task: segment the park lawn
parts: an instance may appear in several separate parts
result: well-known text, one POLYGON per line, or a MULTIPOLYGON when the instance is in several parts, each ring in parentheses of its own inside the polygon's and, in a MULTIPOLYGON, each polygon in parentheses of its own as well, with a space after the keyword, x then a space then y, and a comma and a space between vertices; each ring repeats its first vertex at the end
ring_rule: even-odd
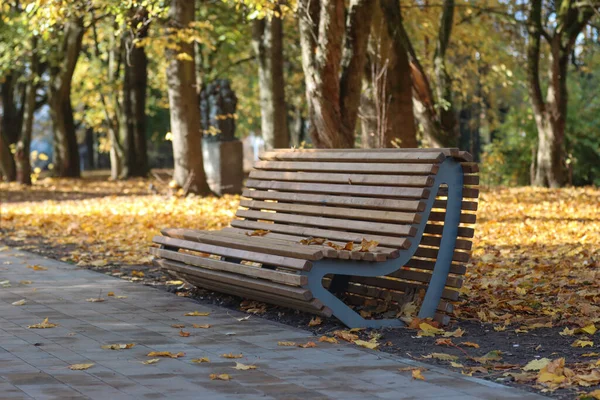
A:
MULTIPOLYGON (((566 356, 567 363, 582 374, 592 371, 600 357, 596 352, 600 339, 595 339, 595 325, 600 325, 600 190, 596 188, 543 189, 542 188, 482 188, 472 258, 456 314, 458 325, 472 331, 484 351, 499 349, 510 356, 503 359, 523 366, 534 353, 553 359, 566 356), (511 351, 516 337, 528 338, 531 349, 527 352, 511 351)), ((146 265, 146 271, 151 271, 147 249, 153 236, 165 227, 186 227, 200 229, 219 229, 226 226, 234 215, 239 200, 238 196, 200 198, 195 196, 180 197, 160 181, 136 179, 123 182, 111 182, 101 179, 73 180, 43 179, 29 189, 13 184, 0 184, 0 243, 47 254, 59 259, 107 272, 117 271, 136 274, 130 269, 135 265, 146 265)), ((436 349, 436 338, 422 338, 417 346, 424 355, 432 351, 452 352, 459 356, 466 354, 463 347, 459 353, 455 347, 436 349)), ((408 350, 413 350, 401 334, 389 338, 390 351, 403 354, 408 350)), ((549 384, 555 389, 562 384, 549 384)))

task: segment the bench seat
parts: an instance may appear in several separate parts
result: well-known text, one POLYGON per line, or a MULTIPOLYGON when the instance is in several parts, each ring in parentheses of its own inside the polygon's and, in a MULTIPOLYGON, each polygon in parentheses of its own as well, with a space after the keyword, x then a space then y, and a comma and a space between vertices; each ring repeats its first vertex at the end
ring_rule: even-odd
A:
POLYGON ((432 317, 447 324, 462 285, 470 253, 478 194, 478 170, 470 155, 457 149, 349 149, 305 150, 283 149, 264 152, 250 173, 236 217, 228 227, 219 231, 167 228, 154 238, 150 251, 159 267, 196 286, 293 308, 325 316, 334 315, 350 327, 400 326, 403 322, 396 318, 369 319, 370 310, 386 311, 401 310, 404 304, 411 302, 420 306, 419 317, 432 317), (375 241, 367 248, 361 248, 361 242, 375 241))

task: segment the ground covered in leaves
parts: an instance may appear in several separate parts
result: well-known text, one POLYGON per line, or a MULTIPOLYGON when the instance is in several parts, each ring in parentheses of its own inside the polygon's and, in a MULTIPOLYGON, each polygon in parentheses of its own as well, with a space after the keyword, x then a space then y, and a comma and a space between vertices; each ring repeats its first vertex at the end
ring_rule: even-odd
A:
MULTIPOLYGON (((310 316, 280 308, 245 302, 241 306, 264 317, 310 329, 320 336, 325 335, 451 368, 466 374, 551 393, 558 397, 570 398, 581 395, 600 400, 600 339, 595 327, 600 327, 600 191, 594 188, 572 188, 556 190, 524 188, 482 190, 472 261, 452 325, 441 330, 426 321, 415 321, 411 329, 347 332, 334 320, 316 321, 310 316)), ((219 229, 227 225, 233 216, 239 200, 235 195, 218 198, 181 197, 160 180, 132 180, 125 182, 110 182, 100 178, 80 181, 48 179, 39 180, 31 189, 11 184, 0 184, 0 243, 36 252, 112 275, 161 287, 206 302, 239 308, 240 299, 188 288, 151 267, 147 249, 152 237, 163 227, 186 227, 198 229, 219 229)), ((412 374, 415 379, 427 378, 427 371, 398 371, 412 374)))

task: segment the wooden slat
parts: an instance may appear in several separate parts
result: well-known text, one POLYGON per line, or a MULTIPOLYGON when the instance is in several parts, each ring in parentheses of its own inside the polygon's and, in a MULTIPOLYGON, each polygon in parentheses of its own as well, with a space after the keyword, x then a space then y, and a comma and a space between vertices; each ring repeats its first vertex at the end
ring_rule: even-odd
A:
POLYGON ((479 176, 475 175, 465 175, 463 178, 463 184, 466 185, 479 185, 479 176))
MULTIPOLYGON (((350 281, 377 287, 390 289, 405 292, 412 289, 427 289, 427 285, 402 281, 394 279, 389 279, 382 277, 365 277, 353 276, 350 281)), ((442 298, 452 301, 458 300, 459 292, 453 289, 445 288, 442 294, 442 298)))
MULTIPOLYGON (((467 201, 463 201, 461 207, 462 210, 469 211, 477 211, 478 207, 478 203, 477 202, 467 201)), ((433 208, 441 208, 446 209, 447 207, 447 201, 438 199, 436 200, 435 200, 433 208)))
POLYGON ((231 226, 239 228, 255 230, 260 229, 269 230, 273 232, 291 234, 306 237, 310 237, 327 238, 333 240, 339 240, 344 242, 351 241, 358 243, 364 238, 368 240, 376 240, 381 246, 390 247, 401 249, 405 249, 410 246, 410 242, 408 238, 392 237, 377 235, 329 230, 307 227, 267 223, 263 222, 243 220, 231 220, 231 226))
POLYGON ((398 162, 421 163, 437 163, 443 161, 445 155, 441 152, 374 152, 322 151, 317 152, 303 150, 305 151, 292 151, 288 152, 274 151, 269 151, 262 154, 258 157, 262 160, 297 161, 329 161, 338 162, 351 161, 364 163, 375 162, 398 162))
POLYGON ((218 246, 163 236, 155 236, 153 242, 158 244, 175 248, 181 248, 205 253, 218 255, 243 260, 258 262, 263 264, 283 267, 300 270, 309 270, 311 267, 311 262, 306 260, 275 255, 253 252, 226 247, 218 246))
POLYGON ((155 248, 150 248, 150 253, 154 256, 181 262, 202 268, 206 268, 248 276, 267 280, 288 285, 297 286, 307 285, 308 281, 307 276, 263 268, 216 260, 205 257, 201 257, 173 251, 155 248))
MULTIPOLYGON (((462 194, 463 198, 468 198, 475 199, 479 197, 479 189, 478 189, 463 187, 462 194)), ((438 191, 437 196, 447 196, 448 192, 447 188, 445 187, 440 187, 438 191)))
POLYGON ((161 268, 190 275, 195 276, 201 279, 206 279, 262 291, 300 300, 309 300, 313 298, 312 294, 309 290, 301 288, 266 281, 253 278, 249 278, 234 274, 223 272, 204 269, 191 266, 179 262, 162 259, 155 259, 154 264, 161 268))
MULTIPOLYGON (((437 254, 438 256, 439 249, 429 248, 419 246, 415 253, 415 257, 437 259, 437 254)), ((452 261, 463 262, 468 262, 470 258, 470 254, 465 252, 458 251, 454 250, 452 261)))
POLYGON ((346 152, 363 153, 411 153, 434 152, 438 153, 440 152, 448 156, 458 156, 461 150, 458 148, 455 147, 451 148, 371 148, 367 149, 363 148, 331 148, 321 149, 317 148, 309 149, 287 148, 277 148, 269 151, 286 153, 291 152, 309 152, 313 153, 334 152, 341 152, 348 153, 346 152))
MULTIPOLYGON (((435 265, 435 261, 422 259, 413 258, 407 262, 406 267, 414 268, 433 271, 435 265)), ((462 264, 459 265, 452 263, 450 269, 450 273, 458 275, 464 275, 466 272, 466 266, 462 264)))
POLYGON ((331 218, 305 216, 292 214, 255 211, 251 210, 240 210, 237 211, 236 216, 248 219, 263 220, 308 226, 321 227, 359 232, 379 233, 397 236, 414 236, 418 230, 414 226, 410 225, 392 224, 373 222, 359 221, 331 218))
MULTIPOLYGON (((425 233, 437 235, 442 235, 443 225, 427 224, 425 228, 425 233)), ((474 228, 460 227, 458 229, 458 237, 468 238, 472 238, 474 235, 474 228)))
POLYGON ((292 212, 296 214, 343 218, 355 220, 387 222, 415 224, 420 222, 421 218, 420 214, 414 213, 372 210, 366 210, 351 208, 316 206, 274 202, 268 202, 242 199, 240 202, 241 207, 258 210, 270 210, 286 212, 292 212))
POLYGON ((472 173, 478 173, 479 171, 479 167, 477 163, 467 162, 460 163, 463 170, 463 173, 467 174, 472 173))
MULTIPOLYGON (((394 259, 399 257, 399 250, 395 248, 391 248, 378 246, 370 252, 351 251, 351 259, 358 259, 366 261, 384 261, 389 258, 394 259), (361 257, 360 258, 354 253, 358 253, 361 257)), ((286 234, 271 232, 267 236, 271 239, 280 239, 284 241, 298 243, 307 237, 286 234)), ((230 232, 239 235, 245 235, 248 231, 248 233, 253 231, 251 230, 231 227, 227 227, 219 232, 230 232)), ((348 242, 344 242, 332 240, 328 240, 337 245, 343 246, 348 242)), ((312 246, 323 247, 331 250, 333 248, 323 245, 309 245, 312 246)), ((329 256, 325 253, 324 252, 325 257, 329 256)))
POLYGON ((376 175, 344 173, 326 173, 271 171, 252 170, 249 176, 252 179, 285 181, 304 182, 354 184, 365 185, 376 185, 406 187, 428 187, 432 186, 434 179, 430 176, 418 176, 402 175, 398 176, 390 175, 376 175))
MULTIPOLYGON (((404 269, 400 269, 396 271, 387 275, 388 276, 410 281, 420 282, 425 283, 429 283, 433 274, 430 273, 404 269)), ((461 277, 447 276, 445 287, 458 288, 462 287, 464 281, 461 277)))
POLYGON ((361 196, 370 197, 399 198, 407 198, 418 199, 427 198, 430 192, 429 189, 401 187, 390 187, 343 184, 331 184, 309 183, 291 182, 265 181, 248 179, 245 185, 249 188, 268 190, 277 190, 297 192, 318 193, 361 196))
MULTIPOLYGON (((475 224, 476 222, 476 215, 474 214, 465 213, 463 212, 460 216, 460 222, 462 223, 471 224, 475 224)), ((444 221, 445 217, 445 212, 432 211, 429 215, 429 221, 444 221)))
MULTIPOLYGON (((441 243, 441 236, 433 236, 423 235, 420 242, 422 245, 439 247, 441 243)), ((469 240, 457 238, 455 248, 463 250, 472 250, 472 242, 469 240)))
POLYGON ((259 291, 246 288, 205 279, 200 280, 195 277, 183 274, 177 274, 179 278, 195 286, 240 297, 259 301, 302 311, 328 317, 332 316, 332 311, 327 307, 323 307, 322 303, 317 299, 313 299, 309 301, 303 301, 259 291))
POLYGON ((332 206, 348 206, 356 208, 362 208, 382 210, 422 212, 425 208, 425 202, 416 200, 401 200, 377 198, 358 197, 338 196, 321 194, 294 193, 244 189, 242 196, 262 200, 273 200, 297 203, 305 203, 332 206))
POLYGON ((287 246, 283 246, 271 243, 265 238, 260 238, 250 237, 238 239, 221 237, 209 231, 201 231, 186 229, 171 228, 160 230, 163 235, 175 238, 216 245, 226 246, 237 249, 260 252, 267 254, 279 255, 281 256, 314 261, 323 258, 323 252, 317 249, 311 249, 301 245, 295 246, 291 245, 287 246))
POLYGON ((437 173, 439 169, 439 164, 409 164, 405 163, 393 164, 385 163, 381 164, 373 163, 346 163, 324 162, 291 162, 269 161, 257 161, 254 165, 254 169, 265 170, 294 171, 336 172, 343 171, 349 173, 358 172, 364 174, 384 174, 388 175, 393 174, 428 175, 437 173))

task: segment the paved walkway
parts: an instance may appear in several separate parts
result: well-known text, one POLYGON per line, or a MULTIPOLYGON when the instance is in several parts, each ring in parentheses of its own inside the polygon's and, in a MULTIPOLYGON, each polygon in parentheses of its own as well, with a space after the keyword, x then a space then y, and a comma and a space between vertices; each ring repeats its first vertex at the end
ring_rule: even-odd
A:
POLYGON ((280 347, 278 341, 308 342, 316 339, 308 332, 253 317, 243 323, 235 319, 245 315, 216 307, 202 306, 193 301, 158 290, 12 249, 0 250, 0 399, 156 399, 169 398, 178 399, 434 399, 457 400, 480 399, 539 399, 539 396, 430 366, 424 374, 427 381, 413 381, 409 372, 397 372, 399 367, 420 366, 416 362, 384 353, 365 350, 352 345, 321 343, 315 348, 280 347), (150 351, 184 352, 186 356, 176 359, 164 358, 152 365, 142 364, 150 351), (234 370, 235 361, 219 357, 225 353, 243 354, 242 363, 257 365, 255 370, 234 370), (28 325, 39 323, 45 318, 60 325, 50 329, 27 329, 28 325), (123 350, 105 350, 101 345, 135 343, 134 348, 123 350), (181 337, 172 324, 184 324, 191 337, 181 337), (233 378, 229 381, 211 380, 208 375, 225 373, 233 378), (69 365, 93 362, 88 370, 70 370, 69 365), (208 317, 185 317, 184 312, 211 312, 208 317), (107 301, 92 303, 85 299, 99 297, 100 292, 107 301), (192 323, 213 325, 208 329, 192 329, 192 323), (211 362, 198 364, 190 360, 207 356, 211 362), (28 265, 41 265, 49 269, 41 271, 32 270, 28 265), (128 298, 105 297, 109 291, 128 298), (21 306, 11 305, 23 298, 27 303, 21 306))

